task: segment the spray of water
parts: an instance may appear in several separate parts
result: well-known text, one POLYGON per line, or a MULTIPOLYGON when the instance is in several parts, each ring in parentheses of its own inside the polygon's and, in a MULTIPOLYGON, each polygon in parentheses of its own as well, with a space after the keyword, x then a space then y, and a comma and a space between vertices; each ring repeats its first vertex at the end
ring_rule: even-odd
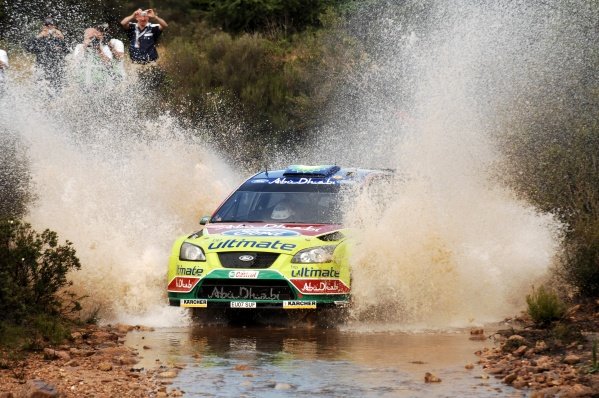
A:
MULTIPOLYGON (((590 22, 589 13, 568 13, 568 5, 530 5, 514 2, 411 2, 376 7, 356 16, 355 32, 371 51, 356 73, 349 77, 327 127, 315 135, 312 147, 284 148, 294 159, 275 158, 278 163, 334 161, 346 165, 393 167, 399 176, 380 196, 362 195, 347 219, 358 235, 352 269, 357 318, 418 323, 428 327, 457 325, 498 319, 515 311, 528 287, 544 276, 559 246, 559 224, 549 215, 540 213, 493 179, 500 158, 492 140, 507 120, 526 111, 510 105, 566 91, 568 78, 577 72, 585 42, 580 35, 590 22)), ((107 319, 168 325, 180 321, 180 312, 165 312, 165 267, 172 237, 194 229, 198 215, 209 213, 239 178, 199 131, 182 128, 176 118, 157 110, 151 93, 134 83, 109 90, 84 90, 68 85, 60 96, 40 96, 39 85, 16 78, 0 102, 3 134, 14 134, 28 145, 32 178, 38 199, 28 215, 35 228, 51 228, 75 244, 84 268, 72 277, 107 319)))
POLYGON ((497 177, 502 160, 494 139, 514 120, 526 118, 527 107, 541 107, 561 97, 584 68, 593 29, 593 13, 587 12, 585 4, 533 4, 513 2, 457 2, 412 2, 378 7, 360 16, 362 41, 375 44, 370 53, 372 57, 356 75, 349 78, 345 99, 337 111, 338 117, 322 135, 313 153, 322 156, 335 147, 337 158, 353 164, 392 167, 398 171, 398 177, 382 195, 364 194, 348 216, 348 224, 356 229, 358 243, 353 258, 354 316, 374 321, 395 321, 428 327, 460 326, 502 319, 521 310, 525 293, 545 277, 560 247, 560 225, 551 214, 541 214, 500 183, 497 177), (414 16, 415 24, 405 17, 406 12, 414 16))
POLYGON ((183 129, 173 117, 158 111, 152 93, 135 82, 111 89, 97 88, 91 90, 76 86, 67 86, 61 93, 47 96, 33 80, 15 78, 2 99, 0 108, 4 134, 16 135, 27 145, 33 186, 37 199, 30 209, 28 219, 36 229, 49 228, 58 232, 60 237, 72 241, 83 266, 82 270, 71 275, 78 293, 89 297, 83 301, 89 310, 99 309, 101 317, 108 321, 141 322, 148 324, 176 324, 184 319, 179 311, 171 311, 166 305, 166 266, 171 244, 176 236, 198 229, 197 221, 201 215, 210 213, 237 180, 226 163, 203 138, 203 132, 183 129))

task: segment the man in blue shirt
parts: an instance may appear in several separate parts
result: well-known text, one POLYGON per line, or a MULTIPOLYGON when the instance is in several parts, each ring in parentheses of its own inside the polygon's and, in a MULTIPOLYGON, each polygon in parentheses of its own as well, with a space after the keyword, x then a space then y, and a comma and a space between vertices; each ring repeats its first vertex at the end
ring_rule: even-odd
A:
POLYGON ((130 42, 129 51, 130 57, 133 63, 145 64, 158 60, 158 53, 156 49, 157 42, 162 32, 168 25, 163 19, 159 18, 153 9, 144 10, 138 9, 131 15, 124 18, 120 23, 126 31, 130 42), (155 20, 156 24, 148 23, 151 18, 155 20), (136 22, 132 22, 135 18, 136 22))

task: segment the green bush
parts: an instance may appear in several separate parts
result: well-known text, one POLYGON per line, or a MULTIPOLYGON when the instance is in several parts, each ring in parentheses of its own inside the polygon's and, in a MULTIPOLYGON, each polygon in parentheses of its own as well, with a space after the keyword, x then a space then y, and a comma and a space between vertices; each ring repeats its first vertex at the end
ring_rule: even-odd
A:
POLYGON ((547 326, 553 321, 561 319, 565 313, 566 307, 559 297, 553 291, 547 290, 542 286, 535 290, 534 286, 531 294, 526 296, 528 307, 527 311, 536 325, 547 326))
POLYGON ((29 169, 25 154, 17 138, 8 133, 10 126, 6 126, 0 120, 0 129, 4 129, 5 134, 0 137, 0 219, 7 218, 19 218, 25 214, 28 205, 32 199, 30 192, 30 179, 29 169))
POLYGON ((64 305, 59 296, 59 292, 71 283, 67 279, 67 273, 72 270, 80 269, 80 263, 70 241, 63 245, 59 245, 56 232, 45 230, 40 234, 33 230, 29 224, 14 220, 0 220, 0 322, 5 322, 17 324, 24 324, 36 319, 40 322, 34 326, 55 336, 56 332, 53 327, 47 328, 48 322, 40 321, 39 314, 61 317, 64 305))

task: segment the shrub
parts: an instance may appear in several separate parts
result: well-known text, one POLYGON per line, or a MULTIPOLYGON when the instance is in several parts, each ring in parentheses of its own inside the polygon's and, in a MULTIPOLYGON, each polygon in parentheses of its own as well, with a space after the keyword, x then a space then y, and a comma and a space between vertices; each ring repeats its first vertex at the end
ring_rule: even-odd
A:
POLYGON ((566 307, 559 297, 553 291, 547 290, 542 286, 537 290, 533 289, 531 294, 526 296, 528 307, 527 311, 533 320, 537 325, 545 326, 549 325, 552 321, 562 318, 566 311, 566 307))
MULTIPOLYGON (((56 232, 45 230, 40 234, 33 230, 29 224, 11 220, 0 220, 0 322, 11 322, 17 324, 23 324, 31 321, 41 314, 59 316, 63 308, 63 304, 58 295, 59 291, 70 284, 67 280, 67 273, 72 270, 80 269, 80 263, 70 242, 59 246, 56 232)), ((38 317, 38 326, 47 326, 49 322, 43 322, 38 317)), ((51 330, 51 334, 55 334, 55 330, 51 330)))

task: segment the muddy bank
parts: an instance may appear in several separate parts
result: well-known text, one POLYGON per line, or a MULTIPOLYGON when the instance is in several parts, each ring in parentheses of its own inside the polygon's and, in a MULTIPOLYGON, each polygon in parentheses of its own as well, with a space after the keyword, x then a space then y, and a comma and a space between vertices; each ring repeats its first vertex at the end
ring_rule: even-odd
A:
POLYGON ((61 346, 47 347, 40 351, 29 353, 25 358, 15 359, 3 354, 4 361, 0 374, 0 398, 37 396, 50 397, 160 397, 181 396, 183 392, 169 387, 171 380, 175 377, 182 366, 174 364, 164 365, 158 362, 151 369, 138 366, 140 356, 138 350, 124 345, 126 334, 133 330, 149 330, 143 327, 126 325, 106 326, 92 325, 73 330, 70 340, 61 346))
POLYGON ((524 316, 511 320, 511 328, 498 331, 492 338, 497 342, 496 347, 480 349, 476 354, 480 356, 480 362, 486 375, 500 379, 507 385, 529 392, 531 397, 599 397, 599 369, 593 359, 593 342, 599 340, 599 301, 572 306, 564 319, 545 329, 536 328, 528 317, 524 316))

